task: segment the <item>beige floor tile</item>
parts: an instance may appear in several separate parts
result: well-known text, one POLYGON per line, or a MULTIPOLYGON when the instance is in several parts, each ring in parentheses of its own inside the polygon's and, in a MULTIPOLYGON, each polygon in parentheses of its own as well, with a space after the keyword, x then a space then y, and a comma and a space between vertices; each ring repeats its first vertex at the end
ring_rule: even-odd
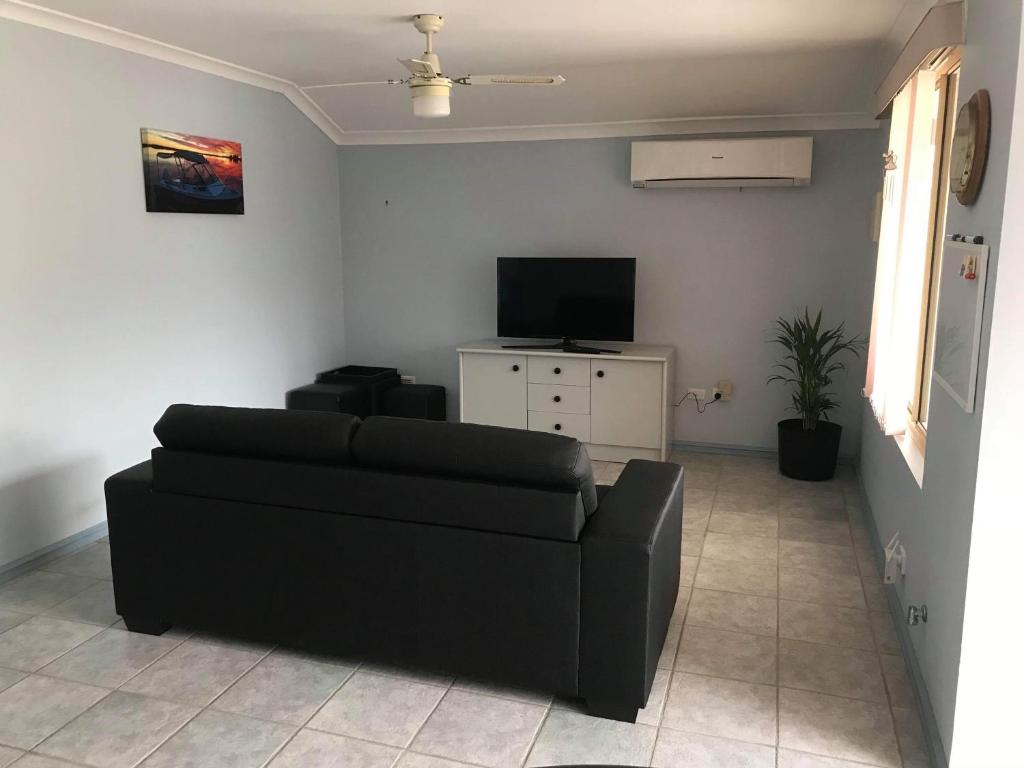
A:
POLYGON ((916 707, 916 703, 908 669, 904 660, 901 656, 883 654, 880 658, 886 686, 889 693, 891 707, 908 709, 916 707))
POLYGON ((0 768, 5 768, 13 763, 24 754, 21 750, 0 746, 0 768))
POLYGON ((886 704, 886 693, 881 674, 878 656, 874 652, 803 642, 781 638, 779 649, 779 686, 800 689, 886 704))
POLYGON ((0 634, 26 621, 32 617, 32 614, 14 612, 0 609, 0 634))
POLYGON ((444 696, 446 688, 394 677, 383 676, 359 671, 354 674, 323 707, 307 725, 312 728, 399 747, 407 746, 444 696))
POLYGON ((713 512, 709 520, 708 532, 747 536, 754 536, 774 539, 779 537, 779 522, 775 516, 763 514, 752 514, 730 513, 718 511, 713 512))
POLYGON ((145 768, 244 768, 263 765, 291 736, 295 730, 293 726, 262 721, 227 713, 205 710, 156 750, 145 763, 145 768))
POLYGON ((700 626, 730 631, 743 632, 774 637, 777 632, 778 623, 777 600, 771 598, 706 590, 694 589, 687 613, 686 623, 691 626, 700 626))
POLYGON ((92 685, 114 688, 119 686, 177 646, 179 641, 116 629, 107 629, 43 668, 41 673, 92 685))
POLYGON ((900 759, 889 709, 884 705, 783 688, 780 692, 779 746, 889 768, 900 768, 900 759))
POLYGON ((33 753, 27 753, 18 762, 16 768, 68 768, 74 765, 65 761, 33 753))
POLYGON ((115 610, 112 581, 100 581, 82 592, 55 606, 43 611, 43 615, 105 626, 109 626, 118 621, 119 617, 115 610))
POLYGON ((33 674, 0 693, 0 744, 23 749, 30 749, 65 725, 109 693, 105 689, 33 674))
POLYGON ((688 487, 705 490, 714 490, 718 483, 719 474, 717 470, 712 470, 688 468, 684 467, 684 484, 688 487))
POLYGON ((198 708, 115 691, 38 746, 35 751, 52 756, 103 768, 129 768, 137 764, 199 712, 198 708))
POLYGON ((454 761, 434 756, 425 755, 409 751, 405 751, 395 766, 397 768, 466 768, 467 764, 454 761))
POLYGON ((879 577, 871 576, 862 578, 863 589, 868 608, 872 611, 888 612, 888 599, 885 586, 879 577))
POLYGON ((566 711, 557 710, 550 713, 544 723, 527 761, 526 766, 541 766, 601 763, 627 765, 647 765, 653 750, 657 730, 649 725, 625 723, 566 711))
POLYGON ((658 668, 656 672, 646 706, 638 711, 636 722, 640 724, 658 726, 662 716, 671 676, 671 669, 658 668))
POLYGON ((806 542, 800 542, 781 540, 779 544, 779 563, 785 567, 827 573, 858 575, 857 563, 851 545, 844 546, 806 542))
POLYGON ((727 490, 719 490, 714 499, 712 507, 712 512, 766 516, 773 518, 777 517, 779 509, 779 503, 777 494, 747 494, 731 492, 727 490))
POLYGON ((718 472, 722 463, 720 454, 707 453, 691 450, 675 450, 670 453, 669 461, 679 464, 684 467, 684 470, 695 469, 699 469, 718 472))
POLYGON ((30 672, 35 671, 102 631, 102 627, 46 617, 37 616, 24 622, 0 635, 0 666, 30 672))
POLYGON ((777 562, 779 555, 778 543, 777 539, 736 535, 708 532, 705 537, 705 541, 702 556, 719 560, 750 562, 777 562))
POLYGON ((338 735, 304 729, 294 736, 291 740, 271 762, 269 768, 391 768, 401 753, 401 749, 371 743, 338 735))
POLYGON ((680 581, 681 585, 688 587, 692 587, 697 569, 699 558, 684 556, 681 558, 680 581))
POLYGON ((865 602, 860 579, 856 576, 845 574, 810 571, 786 567, 784 560, 779 572, 779 582, 780 598, 790 600, 815 603, 821 605, 865 609, 865 602))
POLYGON ((724 471, 719 475, 718 491, 732 494, 748 496, 773 496, 778 494, 778 479, 768 474, 759 474, 747 475, 724 471))
POLYGON ((903 759, 903 768, 931 768, 932 765, 920 719, 916 709, 894 707, 892 711, 899 743, 903 759))
POLYGON ((782 517, 779 523, 779 537, 784 540, 795 541, 802 541, 843 546, 852 546, 852 542, 847 522, 799 519, 795 517, 782 517))
POLYGON ((775 684, 777 672, 775 638, 716 630, 687 624, 681 638, 674 668, 680 671, 765 684, 775 684))
POLYGON ((202 707, 207 705, 262 659, 263 653, 237 649, 189 639, 123 685, 122 690, 202 707))
POLYGON ((414 751, 495 768, 503 768, 522 765, 548 710, 543 707, 459 691, 449 691, 417 735, 411 746, 414 751))
POLYGON ((657 668, 671 670, 672 669, 683 625, 679 623, 670 623, 659 659, 657 664, 657 668))
POLYGON ((482 680, 475 680, 467 678, 457 678, 451 687, 456 690, 498 697, 515 701, 543 706, 550 704, 553 697, 551 691, 541 690, 535 690, 500 684, 482 680))
POLYGON ((700 530, 688 529, 684 529, 683 532, 681 546, 681 554, 684 556, 699 557, 703 548, 704 538, 704 532, 700 530))
POLYGON ((4 668, 0 668, 0 691, 3 691, 28 676, 28 673, 26 672, 4 668))
POLYGON ((893 655, 903 655, 898 636, 895 630, 891 616, 888 612, 872 611, 869 614, 871 627, 873 632, 878 653, 893 655))
POLYGON ((109 542, 101 541, 92 544, 77 552, 48 563, 43 567, 47 571, 108 580, 112 578, 111 571, 109 542))
POLYGON ((800 500, 784 496, 779 500, 779 509, 780 519, 797 519, 811 521, 844 522, 848 521, 848 514, 843 504, 832 501, 800 500))
POLYGON ((692 591, 692 587, 680 586, 677 596, 676 601, 670 623, 682 623, 688 608, 690 598, 692 591))
POLYGON ((355 670, 350 667, 307 661, 276 652, 265 658, 236 682, 211 705, 215 709, 262 719, 299 725, 304 724, 355 670))
POLYGON ((399 678, 427 685, 447 687, 453 684, 455 680, 455 675, 433 669, 415 668, 410 666, 379 662, 365 661, 360 666, 360 671, 399 678))
POLYGON ((761 744, 774 745, 776 741, 776 702, 777 692, 776 687, 677 672, 673 677, 662 723, 663 727, 761 744))
POLYGON ((52 607, 82 592, 97 583, 96 579, 83 576, 63 574, 36 570, 0 586, 0 609, 21 613, 36 614, 52 607))
POLYGON ((779 604, 779 637, 864 650, 875 650, 867 611, 834 607, 829 611, 813 604, 781 600, 779 604))
POLYGON ((778 752, 778 768, 865 768, 864 764, 817 755, 780 748, 778 752))
POLYGON ((763 562, 743 562, 716 560, 705 557, 701 559, 693 585, 697 588, 773 597, 778 594, 778 571, 775 563, 763 562))
POLYGON ((752 744, 711 736, 679 732, 665 728, 659 733, 651 765, 656 768, 775 768, 775 748, 752 744))

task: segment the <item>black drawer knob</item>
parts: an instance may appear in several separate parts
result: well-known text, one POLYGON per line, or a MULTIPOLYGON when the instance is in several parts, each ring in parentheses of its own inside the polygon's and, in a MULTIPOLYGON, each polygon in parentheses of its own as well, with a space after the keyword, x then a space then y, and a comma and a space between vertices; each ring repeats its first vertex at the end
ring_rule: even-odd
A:
POLYGON ((553 400, 556 404, 557 403, 561 402, 561 397, 557 395, 556 394, 553 398, 553 400))
POLYGON ((561 369, 560 367, 556 367, 553 372, 555 373, 553 374, 559 374, 561 373, 561 369))
POLYGON ((518 372, 520 368, 521 367, 517 364, 516 364, 512 366, 512 370, 515 372, 518 372))
POLYGON ((603 378, 604 376, 605 375, 603 370, 598 370, 596 373, 597 377, 599 378, 603 378))
POLYGON ((554 427, 556 431, 560 431, 562 429, 562 425, 560 424, 555 424, 554 427))

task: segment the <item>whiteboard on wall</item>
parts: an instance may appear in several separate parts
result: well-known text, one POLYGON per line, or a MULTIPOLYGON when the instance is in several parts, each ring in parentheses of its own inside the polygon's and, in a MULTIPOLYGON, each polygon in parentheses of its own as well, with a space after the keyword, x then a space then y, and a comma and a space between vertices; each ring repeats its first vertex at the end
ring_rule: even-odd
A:
POLYGON ((947 241, 943 249, 938 286, 938 307, 935 331, 933 376, 936 382, 968 413, 974 413, 980 351, 989 246, 956 241, 947 241))

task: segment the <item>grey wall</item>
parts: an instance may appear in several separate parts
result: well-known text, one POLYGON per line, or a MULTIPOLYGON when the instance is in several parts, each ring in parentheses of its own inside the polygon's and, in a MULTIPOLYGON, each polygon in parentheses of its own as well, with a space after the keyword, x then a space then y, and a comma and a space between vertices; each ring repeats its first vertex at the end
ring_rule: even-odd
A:
POLYGON ((282 96, 19 23, 0 20, 0 164, 0 308, 0 567, 103 520, 102 481, 108 474, 146 458, 153 444, 152 425, 169 402, 189 402, 281 406, 284 391, 344 357, 336 147, 282 96), (145 126, 236 139, 243 144, 246 202, 245 216, 147 214, 144 206, 139 128, 145 126))
MULTIPOLYGON (((501 256, 626 256, 638 258, 636 340, 674 345, 678 352, 677 390, 712 387, 720 377, 735 381, 735 398, 698 416, 691 401, 678 410, 676 440, 754 447, 772 447, 776 420, 783 416, 788 397, 780 387, 764 385, 776 352, 765 341, 775 315, 823 304, 829 322, 845 320, 852 331, 868 332, 874 261, 870 231, 880 140, 877 130, 816 133, 811 187, 800 189, 633 190, 629 178, 629 139, 340 148, 346 339, 350 362, 396 365, 426 382, 448 386, 450 418, 457 418, 457 343, 495 334, 495 258, 501 256)), ((857 365, 838 389, 845 406, 837 418, 846 428, 845 450, 852 453, 859 439, 862 366, 857 365)))
POLYGON ((902 605, 927 603, 929 610, 929 623, 912 628, 911 635, 947 754, 951 744, 959 662, 972 517, 985 384, 992 301, 1000 260, 999 238, 1003 214, 1016 77, 1021 15, 1020 2, 970 1, 967 10, 966 44, 963 52, 959 98, 961 105, 980 87, 989 89, 992 103, 991 141, 985 181, 977 203, 968 209, 951 200, 946 232, 982 234, 991 249, 976 413, 967 415, 937 384, 932 389, 923 489, 917 486, 894 439, 883 436, 867 406, 865 410, 861 459, 863 482, 883 542, 899 530, 908 553, 907 576, 897 587, 902 605))

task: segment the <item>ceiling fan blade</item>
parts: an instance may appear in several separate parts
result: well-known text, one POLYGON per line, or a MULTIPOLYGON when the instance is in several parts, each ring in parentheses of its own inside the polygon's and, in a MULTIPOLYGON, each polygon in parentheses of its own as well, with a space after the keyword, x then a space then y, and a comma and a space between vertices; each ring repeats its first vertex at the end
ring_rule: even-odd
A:
POLYGON ((542 86, 559 85, 565 82, 565 78, 560 75, 519 75, 492 74, 488 75, 469 75, 455 79, 456 83, 464 85, 538 85, 542 86))
POLYGON ((415 76, 425 78, 434 78, 439 74, 431 62, 421 59, 399 59, 397 60, 411 72, 415 76))

